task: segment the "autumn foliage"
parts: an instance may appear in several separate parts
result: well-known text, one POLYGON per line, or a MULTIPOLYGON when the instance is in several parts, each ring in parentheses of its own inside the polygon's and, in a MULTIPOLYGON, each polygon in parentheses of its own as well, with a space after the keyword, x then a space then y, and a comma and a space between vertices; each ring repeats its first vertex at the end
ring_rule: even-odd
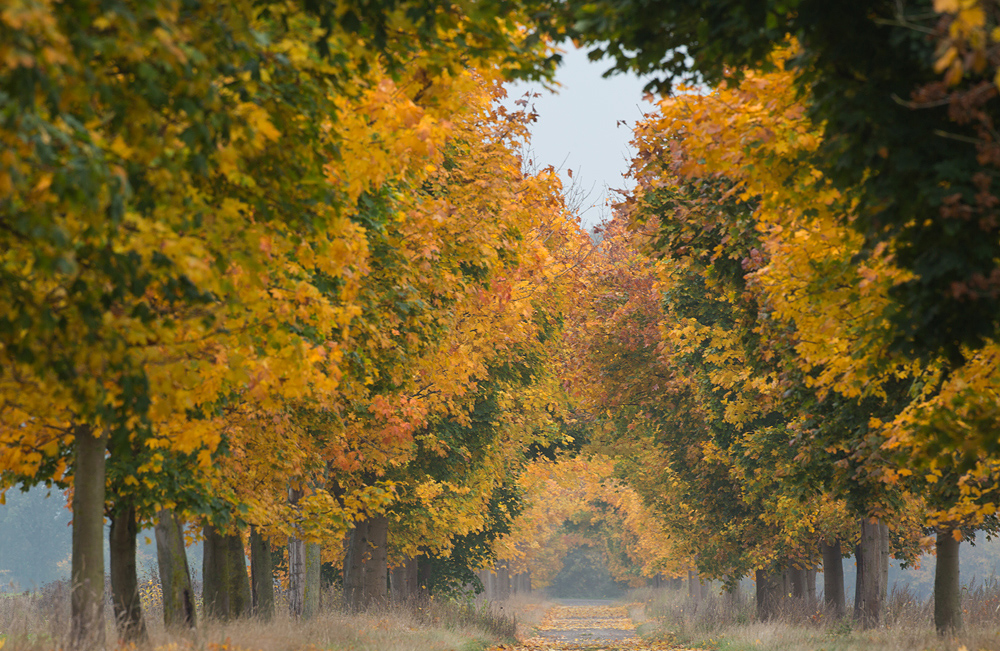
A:
POLYGON ((835 17, 861 27, 881 59, 830 47, 820 13, 769 6, 767 22, 740 44, 741 20, 705 25, 677 4, 650 9, 649 22, 668 21, 669 31, 636 31, 620 2, 423 3, 209 2, 56 3, 25 0, 0 12, 0 490, 42 483, 68 489, 74 508, 74 643, 100 643, 103 517, 112 520, 112 600, 125 637, 143 637, 132 558, 136 527, 156 526, 170 624, 195 625, 182 536, 206 540, 206 594, 225 595, 204 611, 223 619, 273 609, 269 545, 287 546, 287 585, 297 617, 316 612, 321 563, 337 563, 348 608, 362 608, 393 597, 403 600, 476 586, 475 571, 500 566, 545 588, 572 547, 599 548, 615 578, 634 584, 689 574, 723 580, 729 589, 754 576, 760 617, 773 615, 779 578, 835 568, 853 550, 861 572, 854 616, 867 626, 879 623, 888 554, 907 560, 934 546, 941 557, 938 630, 958 629, 957 544, 977 530, 996 531, 1000 475, 996 199, 990 187, 1000 157, 993 115, 1000 73, 1000 8, 990 0, 934 1, 930 13, 877 18, 853 9, 835 17), (503 108, 505 79, 550 76, 556 37, 604 43, 619 68, 678 73, 683 63, 662 48, 690 28, 698 37, 689 54, 709 86, 674 86, 634 130, 633 190, 623 195, 612 220, 587 235, 568 206, 555 170, 526 171, 521 156, 534 117, 524 107, 503 108), (907 27, 905 57, 881 30, 907 27), (876 93, 879 80, 892 84, 890 109, 876 93), (246 546, 254 557, 251 587, 244 582, 246 546), (952 152, 931 135, 967 146, 952 152))

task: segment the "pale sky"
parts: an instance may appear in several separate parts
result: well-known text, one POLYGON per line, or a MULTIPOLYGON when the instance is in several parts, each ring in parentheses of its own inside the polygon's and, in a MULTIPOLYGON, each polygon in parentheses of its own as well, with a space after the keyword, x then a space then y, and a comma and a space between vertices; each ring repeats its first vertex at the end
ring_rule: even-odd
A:
POLYGON ((540 169, 550 165, 560 170, 564 185, 568 189, 573 181, 588 199, 580 210, 584 225, 589 228, 611 214, 604 204, 616 196, 610 190, 631 187, 632 183, 623 179, 630 157, 631 126, 653 107, 643 100, 643 82, 636 76, 619 74, 606 79, 600 76, 610 65, 605 61, 595 63, 588 61, 585 50, 576 50, 569 44, 555 78, 562 85, 557 94, 548 93, 538 84, 521 83, 508 85, 508 106, 531 90, 541 95, 531 100, 540 117, 531 129, 534 166, 540 169), (567 170, 573 170, 573 180, 568 177, 567 170))

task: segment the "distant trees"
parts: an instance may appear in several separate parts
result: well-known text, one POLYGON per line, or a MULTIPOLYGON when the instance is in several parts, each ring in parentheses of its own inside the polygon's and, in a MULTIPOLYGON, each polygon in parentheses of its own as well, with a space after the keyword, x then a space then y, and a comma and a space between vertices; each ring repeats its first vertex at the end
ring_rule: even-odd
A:
POLYGON ((71 557, 71 546, 68 527, 72 516, 61 493, 54 491, 48 492, 41 488, 27 492, 9 491, 5 497, 5 503, 0 511, 0 549, 4 550, 0 572, 0 582, 5 585, 15 582, 21 590, 40 586, 56 580, 69 578, 69 566, 67 562, 71 557))

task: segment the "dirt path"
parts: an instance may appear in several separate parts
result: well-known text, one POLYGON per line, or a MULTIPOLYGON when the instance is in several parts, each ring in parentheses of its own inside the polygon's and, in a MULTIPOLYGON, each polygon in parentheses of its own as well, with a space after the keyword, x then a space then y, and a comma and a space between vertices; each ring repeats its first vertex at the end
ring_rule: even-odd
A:
POLYGON ((635 625, 629 616, 627 606, 604 600, 558 600, 556 606, 549 610, 537 629, 537 634, 523 643, 523 649, 544 649, 554 651, 574 650, 601 651, 618 651, 640 649, 642 644, 636 633, 635 625))

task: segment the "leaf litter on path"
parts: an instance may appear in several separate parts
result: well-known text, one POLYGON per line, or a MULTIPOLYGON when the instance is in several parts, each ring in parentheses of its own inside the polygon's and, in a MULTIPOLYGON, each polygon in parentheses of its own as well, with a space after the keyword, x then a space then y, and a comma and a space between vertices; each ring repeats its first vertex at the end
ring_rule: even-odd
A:
POLYGON ((636 633, 635 625, 628 615, 628 606, 556 606, 549 610, 536 630, 536 635, 522 640, 515 646, 504 645, 493 647, 489 651, 638 651, 681 650, 677 646, 665 641, 642 640, 636 633))

